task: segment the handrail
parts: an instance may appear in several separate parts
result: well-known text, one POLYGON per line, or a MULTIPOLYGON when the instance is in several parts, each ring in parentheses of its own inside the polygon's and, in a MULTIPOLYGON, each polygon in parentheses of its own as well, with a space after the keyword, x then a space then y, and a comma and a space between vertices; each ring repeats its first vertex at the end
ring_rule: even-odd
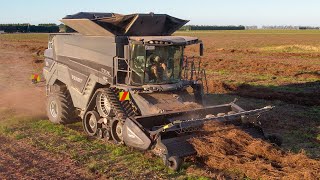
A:
POLYGON ((201 57, 194 57, 196 56, 189 57, 185 56, 185 58, 183 68, 183 79, 187 80, 191 80, 196 81, 201 83, 203 87, 207 94, 209 91, 208 85, 207 81, 206 72, 201 66, 202 66, 201 57))
POLYGON ((129 60, 124 58, 116 57, 115 59, 114 57, 115 64, 114 62, 115 66, 115 75, 114 75, 116 79, 116 84, 121 84, 123 83, 119 83, 118 80, 118 72, 123 72, 127 73, 126 78, 131 79, 132 69, 130 66, 129 61, 129 60), (120 61, 124 61, 126 63, 126 67, 128 68, 125 69, 119 69, 119 63, 120 61))

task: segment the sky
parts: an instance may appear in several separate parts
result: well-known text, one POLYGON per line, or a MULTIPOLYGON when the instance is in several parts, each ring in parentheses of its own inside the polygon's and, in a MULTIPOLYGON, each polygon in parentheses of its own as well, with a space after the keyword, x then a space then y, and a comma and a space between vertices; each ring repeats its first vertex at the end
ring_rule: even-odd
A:
POLYGON ((189 25, 256 25, 260 26, 265 25, 292 25, 315 26, 320 26, 320 0, 314 0, 241 0, 243 1, 235 0, 112 0, 29 0, 10 0, 0 2, 0 23, 29 23, 33 24, 46 23, 55 23, 60 24, 59 20, 69 14, 74 14, 78 12, 110 12, 123 14, 140 13, 147 13, 152 12, 166 14, 183 19, 190 20, 189 25))

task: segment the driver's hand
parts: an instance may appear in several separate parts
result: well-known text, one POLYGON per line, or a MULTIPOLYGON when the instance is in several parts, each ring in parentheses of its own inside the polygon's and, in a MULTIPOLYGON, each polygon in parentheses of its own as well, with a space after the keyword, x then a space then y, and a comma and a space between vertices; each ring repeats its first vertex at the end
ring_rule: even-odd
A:
POLYGON ((157 68, 154 64, 151 68, 153 70, 157 70, 157 68))
POLYGON ((162 63, 161 66, 165 71, 167 68, 166 64, 162 63))

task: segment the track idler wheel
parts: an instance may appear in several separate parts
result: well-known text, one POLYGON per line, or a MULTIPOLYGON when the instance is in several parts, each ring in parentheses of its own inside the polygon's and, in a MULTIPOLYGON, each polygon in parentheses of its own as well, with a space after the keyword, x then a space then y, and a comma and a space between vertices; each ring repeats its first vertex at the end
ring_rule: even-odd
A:
POLYGON ((111 125, 111 133, 112 137, 116 144, 122 144, 123 142, 123 134, 122 136, 123 130, 123 125, 121 121, 117 119, 113 119, 115 120, 112 120, 111 125))
POLYGON ((182 163, 183 162, 181 158, 176 156, 172 156, 167 159, 165 161, 166 166, 170 169, 174 171, 178 171, 181 167, 182 163))
POLYGON ((90 136, 95 136, 97 133, 99 128, 100 128, 101 124, 98 123, 98 122, 100 118, 99 114, 95 111, 89 111, 89 113, 88 111, 83 119, 83 126, 86 133, 90 136))

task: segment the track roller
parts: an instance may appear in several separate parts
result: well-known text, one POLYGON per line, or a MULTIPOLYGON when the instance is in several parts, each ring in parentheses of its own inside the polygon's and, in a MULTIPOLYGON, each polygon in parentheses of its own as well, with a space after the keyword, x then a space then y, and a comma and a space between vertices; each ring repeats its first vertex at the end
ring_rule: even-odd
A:
POLYGON ((115 143, 120 144, 124 143, 123 142, 123 138, 122 134, 123 130, 123 125, 121 121, 117 119, 113 119, 115 120, 112 120, 111 125, 111 133, 112 137, 115 142, 115 143))
POLYGON ((174 156, 170 156, 172 157, 167 158, 169 159, 165 158, 165 165, 170 169, 174 171, 178 171, 181 167, 182 163, 182 159, 180 157, 174 156))
POLYGON ((101 124, 98 123, 98 121, 100 118, 99 114, 95 111, 91 111, 87 112, 83 119, 83 126, 86 133, 90 136, 95 136, 97 133, 99 128, 100 128, 101 124))

